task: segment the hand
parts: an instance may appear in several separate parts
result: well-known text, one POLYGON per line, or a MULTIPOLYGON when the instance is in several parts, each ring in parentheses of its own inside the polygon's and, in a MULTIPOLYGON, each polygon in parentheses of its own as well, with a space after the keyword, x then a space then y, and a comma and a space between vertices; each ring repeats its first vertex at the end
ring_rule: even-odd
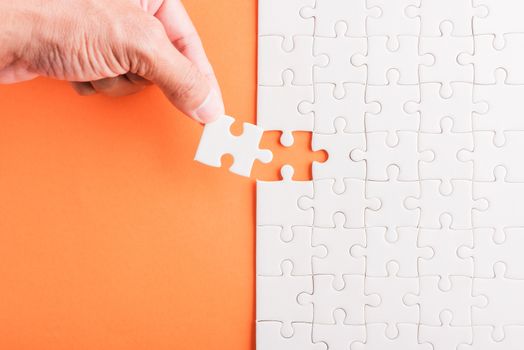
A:
POLYGON ((205 53, 200 39, 180 0, 17 0, 13 1, 0 1, 0 77, 0 83, 13 83, 44 76, 71 81, 76 91, 85 96, 98 92, 114 96, 125 95, 139 91, 150 82, 157 84, 173 104, 183 112, 198 121, 205 123, 212 121, 225 112, 218 83, 205 53))

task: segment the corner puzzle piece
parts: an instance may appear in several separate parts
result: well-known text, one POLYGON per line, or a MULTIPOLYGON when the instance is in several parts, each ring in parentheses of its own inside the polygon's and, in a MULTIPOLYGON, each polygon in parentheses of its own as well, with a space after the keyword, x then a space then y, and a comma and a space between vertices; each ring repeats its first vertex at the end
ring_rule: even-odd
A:
POLYGON ((424 259, 428 259, 432 257, 433 253, 431 248, 418 248, 417 243, 418 228, 414 228, 403 227, 398 229, 398 238, 392 241, 387 240, 386 233, 384 228, 367 228, 366 246, 355 245, 351 250, 351 254, 356 258, 366 256, 366 276, 377 277, 386 277, 390 272, 388 268, 389 263, 394 262, 399 266, 397 272, 399 277, 418 277, 417 263, 419 258, 424 259))
POLYGON ((489 16, 480 16, 473 19, 474 29, 475 35, 482 34, 495 34, 497 43, 503 44, 505 33, 515 33, 524 32, 524 25, 521 14, 524 12, 524 3, 520 0, 506 0, 502 1, 498 0, 473 0, 473 5, 481 7, 485 7, 489 12, 489 16))
POLYGON ((403 323, 409 323, 414 324, 418 323, 418 310, 406 306, 403 301, 403 297, 405 294, 418 292, 418 278, 404 278, 397 275, 401 267, 395 262, 389 262, 387 266, 387 277, 366 277, 366 294, 378 294, 381 299, 380 304, 376 307, 366 309, 366 323, 387 323, 386 336, 390 338, 396 337, 400 334, 399 326, 403 323))
POLYGON ((235 120, 229 116, 222 116, 217 120, 205 126, 201 138, 195 157, 195 161, 214 167, 221 167, 221 157, 226 154, 231 154, 234 158, 234 162, 230 169, 231 172, 243 176, 249 177, 254 161, 257 159, 264 163, 269 163, 272 159, 272 151, 259 149, 259 145, 264 129, 248 123, 244 123, 244 130, 242 135, 238 136, 232 135, 230 129, 235 120))
POLYGON ((461 150, 458 154, 458 159, 463 162, 473 164, 473 179, 476 181, 495 181, 495 169, 500 166, 506 170, 506 180, 510 182, 524 182, 524 167, 521 158, 522 151, 524 148, 524 130, 520 132, 513 132, 507 131, 497 138, 497 133, 486 131, 476 131, 473 133, 475 142, 475 146, 473 150, 461 150), (504 139, 503 144, 497 144, 497 139, 504 139))
POLYGON ((516 204, 521 202, 524 197, 524 183, 516 183, 508 182, 506 176, 507 172, 505 168, 498 166, 495 170, 495 182, 474 182, 474 196, 484 198, 489 202, 489 208, 482 213, 477 210, 473 212, 473 220, 476 227, 489 227, 497 229, 497 237, 502 237, 505 227, 524 227, 524 219, 521 206, 516 204))
POLYGON ((313 53, 313 47, 314 37, 310 36, 295 36, 293 39, 294 45, 292 50, 284 50, 283 46, 284 38, 279 36, 261 36, 259 39, 259 47, 258 84, 262 86, 280 86, 284 85, 283 76, 283 72, 290 69, 294 74, 293 85, 313 85, 313 68, 316 66, 325 66, 328 62, 328 56, 315 56, 313 53))
POLYGON ((387 132, 387 144, 392 147, 398 143, 398 131, 412 131, 419 132, 420 117, 406 112, 404 107, 408 101, 419 100, 419 85, 404 85, 399 83, 401 78, 400 73, 396 70, 391 70, 387 72, 387 85, 380 85, 376 86, 372 85, 367 86, 367 90, 366 99, 380 104, 381 108, 379 113, 365 115, 366 132, 387 132))
POLYGON ((285 337, 291 337, 293 334, 293 324, 300 322, 312 323, 313 319, 313 309, 311 305, 300 304, 297 299, 297 296, 302 293, 313 293, 313 281, 311 276, 294 276, 291 274, 293 266, 289 261, 285 261, 282 266, 284 274, 280 276, 257 276, 256 305, 257 321, 277 321, 281 323, 281 334, 285 337))
POLYGON ((496 71, 503 68, 507 73, 507 84, 524 84, 524 65, 520 64, 524 61, 524 33, 511 33, 504 35, 504 42, 501 40, 495 41, 495 35, 479 35, 474 37, 475 43, 475 53, 472 55, 466 53, 459 55, 458 60, 461 65, 473 65, 475 73, 475 83, 480 84, 492 84, 496 82, 496 71))
POLYGON ((471 181, 459 180, 451 180, 453 191, 447 195, 440 193, 441 181, 437 180, 421 180, 421 194, 419 198, 411 197, 407 198, 405 202, 406 208, 415 210, 419 209, 420 217, 419 228, 441 228, 440 218, 442 214, 447 213, 453 218, 453 228, 458 229, 465 229, 473 227, 472 216, 472 210, 482 211, 486 211, 488 207, 488 201, 483 198, 474 198, 473 193, 473 185, 471 181))
POLYGON ((409 306, 413 306, 418 305, 420 313, 420 324, 432 326, 438 326, 442 324, 439 316, 442 311, 447 310, 451 311, 453 318, 452 326, 469 326, 472 324, 471 307, 485 307, 487 300, 481 296, 473 296, 472 286, 473 282, 473 278, 458 276, 451 276, 451 289, 442 291, 439 287, 439 277, 433 276, 430 277, 420 277, 420 290, 418 295, 414 294, 406 294, 403 301, 409 306))
POLYGON ((432 151, 434 155, 433 161, 429 162, 421 161, 419 166, 420 180, 441 180, 440 190, 442 194, 450 194, 453 190, 451 182, 455 179, 462 180, 471 180, 473 177, 473 164, 470 162, 464 162, 459 160, 459 153, 468 150, 473 152, 474 146, 473 135, 470 133, 453 133, 453 120, 450 118, 444 118, 441 122, 441 133, 419 133, 419 149, 422 151, 432 151))
POLYGON ((431 248, 435 254, 429 259, 419 259, 418 266, 419 276, 438 276, 439 280, 438 287, 443 290, 448 290, 452 287, 451 276, 460 276, 473 277, 474 264, 472 259, 466 259, 461 255, 459 249, 467 247, 473 248, 473 229, 452 229, 452 217, 448 214, 443 214, 440 219, 441 227, 436 229, 420 229, 418 237, 418 246, 431 248))
POLYGON ((444 350, 457 349, 460 345, 472 343, 473 337, 471 326, 456 326, 452 325, 453 321, 453 314, 448 310, 440 312, 440 318, 441 324, 436 326, 424 325, 420 325, 419 336, 419 341, 425 343, 429 343, 433 346, 433 350, 444 350))
POLYGON ((333 37, 335 34, 335 27, 338 22, 345 22, 350 31, 349 35, 355 37, 366 37, 366 19, 369 15, 375 17, 379 15, 378 9, 368 9, 366 5, 366 0, 354 0, 350 1, 344 0, 317 0, 315 7, 306 7, 301 10, 300 14, 305 18, 315 18, 315 36, 326 37, 333 37))
POLYGON ((344 288, 338 290, 333 287, 334 277, 329 275, 313 275, 314 291, 301 293, 298 297, 298 303, 306 305, 312 305, 315 311, 314 320, 314 324, 331 324, 335 322, 334 317, 334 311, 338 309, 344 310, 347 316, 344 324, 357 325, 361 325, 365 323, 365 306, 378 306, 380 298, 377 294, 369 295, 365 294, 364 284, 365 276, 353 275, 343 275, 345 283, 344 288))
POLYGON ((366 343, 357 342, 351 345, 351 350, 374 350, 397 349, 424 350, 431 350, 433 349, 431 345, 426 343, 420 344, 418 340, 418 324, 398 324, 399 334, 396 338, 389 338, 386 334, 387 324, 366 324, 367 338, 366 343))
POLYGON ((420 0, 368 0, 367 4, 369 8, 376 8, 380 9, 380 16, 371 16, 367 18, 367 36, 388 36, 388 48, 393 50, 399 47, 398 36, 418 36, 420 33, 420 21, 407 16, 406 9, 410 5, 414 6, 419 4, 420 0))
POLYGON ((303 100, 312 100, 314 97, 314 89, 312 85, 310 86, 293 85, 293 72, 288 70, 283 73, 284 86, 258 86, 257 120, 257 124, 266 131, 275 130, 282 131, 282 136, 280 141, 283 146, 290 147, 294 142, 292 132, 297 131, 308 131, 312 132, 314 127, 314 118, 312 113, 304 114, 300 113, 297 107, 303 100))
POLYGON ((504 339, 498 341, 493 339, 492 334, 493 330, 493 326, 472 326, 473 336, 473 341, 469 344, 460 345, 456 350, 520 350, 524 341, 524 326, 513 326, 505 326, 504 331, 505 335, 504 339))
POLYGON ((520 325, 524 324, 524 301, 522 297, 524 290, 524 280, 516 280, 510 279, 505 275, 506 267, 502 262, 495 265, 495 278, 483 279, 475 279, 473 291, 473 295, 478 295, 487 298, 488 302, 486 306, 481 306, 473 307, 472 312, 473 326, 484 326, 488 325, 494 327, 493 336, 495 340, 500 340, 504 339, 504 325, 520 325))
POLYGON ((368 198, 379 198, 381 203, 380 209, 375 211, 369 209, 365 213, 365 221, 367 227, 383 227, 387 228, 386 239, 392 243, 398 239, 397 230, 400 227, 416 227, 419 221, 419 216, 417 212, 412 210, 408 210, 404 205, 404 199, 413 196, 419 196, 420 185, 418 181, 399 181, 400 171, 399 166, 393 165, 387 168, 388 180, 384 181, 367 181, 366 194, 368 198))
POLYGON ((440 35, 439 28, 443 22, 448 22, 453 24, 454 28, 452 36, 473 36, 472 22, 474 18, 488 16, 489 10, 483 6, 473 6, 472 0, 441 0, 437 1, 429 0, 420 0, 420 6, 409 6, 406 11, 409 18, 420 17, 421 25, 421 36, 436 36, 440 35))
POLYGON ((369 103, 366 100, 366 86, 362 84, 348 83, 344 84, 345 94, 342 98, 336 98, 334 94, 334 86, 331 84, 315 84, 315 101, 303 101, 298 107, 300 112, 304 114, 314 113, 314 132, 324 134, 332 134, 336 133, 335 123, 336 119, 341 118, 346 121, 346 126, 344 130, 347 133, 361 133, 365 132, 365 124, 364 122, 366 113, 374 114, 380 112, 380 104, 375 102, 369 103))
POLYGON ((312 330, 312 324, 308 323, 296 323, 292 324, 293 330, 292 336, 286 337, 282 336, 281 331, 281 323, 270 321, 262 321, 256 323, 256 346, 257 350, 287 350, 291 349, 310 350, 327 350, 326 344, 320 343, 313 343, 311 338, 312 330))
POLYGON ((367 50, 367 39, 363 37, 356 38, 347 36, 349 32, 347 24, 340 22, 335 26, 336 38, 326 37, 315 37, 315 53, 318 55, 327 55, 329 58, 329 63, 322 67, 317 67, 314 71, 314 79, 315 83, 331 83, 335 85, 334 93, 336 98, 342 98, 345 94, 344 83, 355 83, 366 84, 367 79, 367 75, 365 67, 355 67, 351 62, 351 57, 356 54, 365 54, 367 50))
POLYGON ((292 227, 293 236, 291 240, 287 240, 282 235, 283 228, 279 226, 257 226, 257 261, 256 265, 257 269, 257 275, 268 276, 278 276, 283 274, 281 267, 284 261, 290 261, 293 267, 292 272, 293 275, 312 275, 312 266, 311 262, 313 257, 327 257, 327 249, 323 246, 312 246, 312 238, 313 228, 308 226, 296 226, 292 227))
POLYGON ((292 50, 293 46, 293 37, 298 35, 301 36, 314 36, 314 19, 306 19, 300 15, 300 10, 305 7, 314 5, 315 0, 260 0, 258 4, 259 13, 258 36, 280 36, 284 38, 283 47, 286 50, 292 50))
POLYGON ((421 93, 421 97, 420 101, 411 101, 405 104, 405 109, 407 113, 420 113, 420 132, 425 133, 437 133, 441 132, 441 122, 444 117, 453 119, 453 127, 452 132, 470 132, 473 130, 472 125, 472 113, 485 113, 488 109, 487 103, 481 102, 473 102, 473 84, 457 82, 450 83, 453 94, 449 97, 443 97, 441 94, 441 83, 423 83, 420 85, 421 93))
POLYGON ((298 200, 303 196, 313 196, 313 182, 309 181, 295 181, 292 179, 294 171, 291 166, 287 165, 281 168, 282 181, 272 182, 257 181, 257 226, 281 226, 283 229, 282 234, 282 238, 288 241, 293 239, 292 226, 312 226, 313 222, 313 211, 306 211, 298 207, 298 200))
POLYGON ((431 161, 434 155, 431 151, 419 152, 417 144, 418 140, 418 132, 410 132, 398 131, 399 143, 393 147, 390 147, 387 142, 387 133, 381 132, 367 133, 367 150, 356 149, 349 154, 353 160, 358 161, 366 160, 367 175, 367 179, 373 181, 384 181, 388 180, 387 168, 391 165, 397 165, 400 169, 399 180, 406 181, 414 181, 419 179, 418 166, 418 162, 422 160, 431 161))
POLYGON ((365 181, 354 179, 344 179, 345 188, 344 192, 336 193, 333 188, 335 180, 314 180, 314 193, 313 197, 305 196, 299 199, 299 207, 305 210, 314 209, 314 226, 321 227, 334 227, 334 222, 333 217, 335 213, 340 212, 346 215, 347 227, 352 228, 360 228, 364 227, 364 213, 367 208, 377 210, 380 206, 380 201, 375 198, 367 198, 365 195, 365 181))
MULTIPOLYGON (((464 82, 473 83, 474 79, 474 70, 472 66, 465 66, 458 63, 458 55, 466 53, 473 55, 474 51, 474 41, 472 36, 462 37, 453 36, 453 25, 449 22, 443 22, 440 27, 441 32, 439 36, 433 37, 420 37, 420 52, 425 55, 430 53, 434 58, 434 64, 430 66, 421 66, 420 71, 420 78, 423 83, 430 83, 434 82, 441 83, 441 95, 449 98, 453 93, 451 82, 464 82)), ((449 13, 450 9, 444 7, 443 10, 449 13)), ((441 8, 441 3, 434 7, 441 8)), ((456 3, 457 0, 450 0, 456 3)))
POLYGON ((418 84, 420 80, 419 75, 419 66, 428 66, 434 64, 434 57, 431 55, 419 55, 419 41, 418 37, 406 36, 401 36, 398 38, 399 44, 398 50, 390 50, 387 43, 388 37, 368 37, 368 50, 367 55, 359 54, 354 55, 351 59, 352 64, 358 67, 366 65, 368 73, 368 85, 385 85, 388 83, 387 72, 392 69, 397 69, 400 73, 400 84, 418 84))
POLYGON ((524 247, 524 228, 506 228, 502 237, 497 237, 500 233, 491 228, 477 228, 474 233, 474 245, 462 246, 458 251, 458 255, 464 259, 473 258, 475 263, 474 272, 474 277, 479 278, 495 278, 495 265, 500 262, 506 264, 506 277, 513 279, 524 279, 524 272, 521 267, 524 266, 524 254, 522 254, 522 247, 524 247))
POLYGON ((328 255, 321 257, 313 257, 312 262, 312 267, 314 275, 330 275, 334 276, 333 287, 338 290, 344 287, 344 282, 343 275, 364 275, 366 271, 365 263, 365 259, 355 257, 349 252, 354 245, 366 245, 366 230, 363 228, 356 228, 350 229, 344 227, 346 220, 344 214, 340 213, 334 214, 335 228, 322 228, 314 227, 313 230, 312 242, 314 247, 321 246, 327 248, 328 255))
POLYGON ((524 108, 521 99, 524 94, 524 85, 510 85, 506 83, 507 73, 503 70, 496 71, 496 84, 475 85, 474 90, 474 98, 481 103, 486 104, 486 110, 474 111, 473 116, 473 122, 474 130, 479 131, 495 131, 495 143, 499 145, 503 144, 505 140, 504 132, 512 130, 524 130, 524 108))
MULTIPOLYGON (((312 336, 315 343, 323 343, 327 344, 327 348, 331 350, 344 349, 349 349, 354 342, 363 342, 366 337, 366 329, 364 325, 348 325, 344 323, 347 316, 344 310, 338 309, 334 311, 335 324, 314 324, 312 336)), ((302 348, 293 348, 298 350, 302 350, 302 348)), ((285 350, 291 350, 292 348, 289 348, 285 350)))
POLYGON ((335 191, 339 193, 344 191, 344 178, 352 178, 365 180, 366 176, 366 168, 364 162, 355 162, 350 157, 350 153, 355 149, 366 148, 366 137, 364 133, 359 133, 349 134, 344 132, 346 125, 345 119, 339 118, 335 120, 336 134, 324 134, 314 133, 312 137, 312 151, 326 150, 328 154, 328 159, 322 163, 314 161, 312 167, 312 176, 314 180, 327 179, 335 179, 335 191))

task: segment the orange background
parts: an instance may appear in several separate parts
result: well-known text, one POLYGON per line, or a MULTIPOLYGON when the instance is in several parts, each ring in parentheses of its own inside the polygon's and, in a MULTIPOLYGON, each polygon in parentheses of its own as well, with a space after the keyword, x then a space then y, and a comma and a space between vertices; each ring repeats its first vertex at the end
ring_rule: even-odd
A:
MULTIPOLYGON (((222 169, 209 168, 192 161, 202 128, 176 111, 154 86, 139 95, 117 99, 96 96, 79 98, 66 83, 40 79, 28 83, 0 87, 0 350, 75 349, 254 349, 255 291, 255 184, 253 179, 241 178, 222 169)), ((186 5, 202 37, 223 89, 227 112, 241 120, 255 122, 256 107, 256 1, 236 0, 185 0, 186 5)), ((279 134, 270 135, 263 142, 276 150, 276 161, 270 166, 256 165, 255 174, 258 178, 274 179, 282 162, 301 159, 297 172, 300 178, 308 178, 308 161, 296 156, 308 148, 309 134, 299 135, 294 150, 284 150, 276 145, 279 134)))

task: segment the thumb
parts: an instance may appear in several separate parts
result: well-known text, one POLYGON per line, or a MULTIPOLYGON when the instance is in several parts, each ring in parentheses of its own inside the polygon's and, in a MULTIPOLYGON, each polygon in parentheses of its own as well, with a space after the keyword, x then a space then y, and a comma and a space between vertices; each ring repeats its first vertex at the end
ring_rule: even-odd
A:
POLYGON ((197 67, 173 46, 164 31, 162 35, 156 35, 155 38, 157 42, 152 45, 156 48, 150 54, 154 57, 149 57, 146 61, 149 66, 145 70, 146 73, 144 77, 159 86, 170 101, 174 105, 181 111, 197 121, 203 123, 208 123, 213 121, 225 114, 223 101, 220 95, 211 85, 209 81, 200 71, 197 67))

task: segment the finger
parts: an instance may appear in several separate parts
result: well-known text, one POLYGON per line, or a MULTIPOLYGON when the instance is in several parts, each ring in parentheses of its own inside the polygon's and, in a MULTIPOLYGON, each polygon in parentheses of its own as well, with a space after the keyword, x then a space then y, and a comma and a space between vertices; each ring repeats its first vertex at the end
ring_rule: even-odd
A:
POLYGON ((148 65, 142 70, 146 73, 141 75, 145 78, 152 81, 159 86, 168 98, 176 107, 189 116, 198 121, 203 123, 207 123, 212 121, 224 114, 224 108, 222 100, 217 91, 212 88, 208 80, 201 72, 197 66, 175 48, 170 41, 165 31, 159 24, 159 27, 155 28, 153 37, 148 38, 152 45, 153 50, 148 50, 144 52, 145 58, 142 63, 148 65))
POLYGON ((184 6, 180 0, 165 0, 155 15, 162 23, 170 40, 180 52, 196 65, 197 68, 203 73, 220 95, 221 93, 219 85, 213 69, 208 59, 197 31, 190 18, 184 6))
POLYGON ((71 82, 71 85, 76 92, 81 96, 87 96, 92 95, 96 93, 96 91, 91 84, 92 83, 86 82, 71 82))
POLYGON ((142 90, 145 86, 145 84, 132 82, 125 76, 119 76, 112 78, 107 78, 99 80, 93 81, 91 83, 95 91, 110 96, 117 97, 130 95, 138 92, 142 90))
POLYGON ((152 85, 152 82, 136 74, 131 73, 127 73, 125 76, 130 82, 141 85, 152 85))

